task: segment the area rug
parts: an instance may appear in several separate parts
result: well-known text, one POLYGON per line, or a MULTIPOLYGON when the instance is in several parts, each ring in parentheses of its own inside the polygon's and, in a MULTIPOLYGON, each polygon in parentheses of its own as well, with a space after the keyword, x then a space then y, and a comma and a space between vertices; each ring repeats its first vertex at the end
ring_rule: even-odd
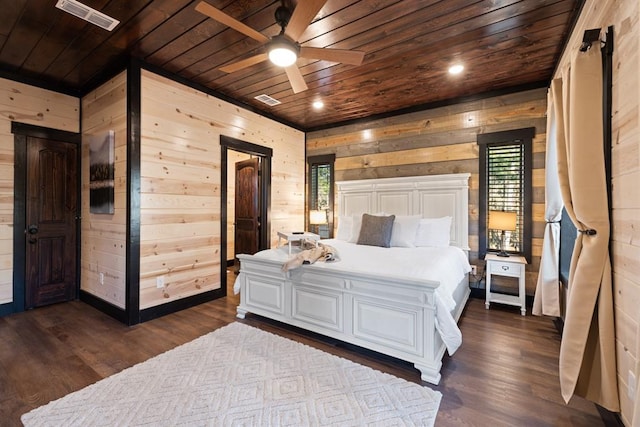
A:
POLYGON ((442 395, 438 392, 259 329, 235 322, 71 394, 22 415, 21 420, 27 426, 177 426, 181 425, 304 426, 335 425, 408 425, 433 426, 442 395))

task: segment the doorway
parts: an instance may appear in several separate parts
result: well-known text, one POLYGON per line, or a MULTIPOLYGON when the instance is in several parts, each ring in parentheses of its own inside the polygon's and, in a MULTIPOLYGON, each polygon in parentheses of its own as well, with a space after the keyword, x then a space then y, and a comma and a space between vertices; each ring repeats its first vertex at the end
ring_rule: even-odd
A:
MULTIPOLYGON (((261 190, 260 181, 261 157, 252 157, 245 160, 235 162, 234 185, 234 216, 228 215, 228 222, 233 221, 233 251, 235 268, 239 268, 238 254, 255 254, 259 249, 259 237, 261 225, 260 199, 259 195, 261 190)), ((227 189, 230 190, 231 182, 227 182, 227 189)), ((231 191, 227 191, 228 198, 231 191)))
POLYGON ((270 247, 270 220, 269 216, 270 206, 271 168, 272 149, 225 136, 221 136, 222 163, 221 238, 221 272, 222 288, 226 290, 226 282, 227 260, 235 260, 235 255, 239 253, 253 253, 270 247), (243 196, 237 198, 238 193, 243 196))
POLYGON ((20 311, 50 304, 76 299, 79 291, 78 269, 79 263, 79 232, 80 188, 79 184, 80 158, 80 134, 15 123, 11 123, 14 140, 14 311, 20 311))

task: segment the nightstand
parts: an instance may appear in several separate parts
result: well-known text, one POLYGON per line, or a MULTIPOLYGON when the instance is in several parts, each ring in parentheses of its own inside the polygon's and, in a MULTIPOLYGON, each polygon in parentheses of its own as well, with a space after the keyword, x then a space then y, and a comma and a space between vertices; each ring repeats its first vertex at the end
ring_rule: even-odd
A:
POLYGON ((522 315, 526 316, 525 293, 525 267, 527 263, 525 257, 512 255, 508 257, 502 257, 492 254, 487 254, 485 258, 486 264, 486 295, 485 306, 488 310, 491 302, 519 306, 522 315), (500 276, 513 277, 518 279, 518 295, 509 295, 496 292, 491 292, 491 284, 492 276, 500 276))
POLYGON ((292 242, 299 241, 306 239, 312 240, 316 242, 316 247, 320 236, 317 234, 309 232, 293 233, 295 232, 277 232, 278 237, 279 241, 277 242, 279 247, 281 245, 281 241, 284 240, 288 243, 288 247, 289 255, 291 255, 292 242))

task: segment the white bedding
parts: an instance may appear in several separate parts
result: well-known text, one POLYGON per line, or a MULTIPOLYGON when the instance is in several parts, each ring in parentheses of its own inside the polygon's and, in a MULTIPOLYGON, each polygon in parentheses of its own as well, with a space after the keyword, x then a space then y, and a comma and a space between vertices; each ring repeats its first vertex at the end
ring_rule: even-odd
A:
MULTIPOLYGON (((436 327, 447 347, 448 352, 451 356, 461 344, 462 340, 461 334, 456 322, 451 313, 455 308, 455 302, 452 294, 458 284, 471 269, 465 252, 455 246, 443 247, 419 247, 413 248, 397 247, 385 248, 374 246, 359 245, 335 239, 326 239, 321 242, 335 247, 341 260, 332 262, 316 262, 314 266, 335 270, 343 270, 423 280, 439 281, 440 285, 436 290, 436 327)), ((288 250, 285 246, 284 247, 259 252, 254 256, 285 262, 289 259, 288 250)), ((236 294, 240 291, 237 279, 233 289, 236 294)))

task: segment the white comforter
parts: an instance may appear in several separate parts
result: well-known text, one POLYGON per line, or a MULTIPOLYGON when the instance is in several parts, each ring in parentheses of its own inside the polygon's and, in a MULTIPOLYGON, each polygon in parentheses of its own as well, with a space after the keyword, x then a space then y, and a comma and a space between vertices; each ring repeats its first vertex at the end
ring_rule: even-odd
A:
MULTIPOLYGON (((456 308, 453 293, 457 285, 471 269, 466 255, 461 249, 452 246, 441 248, 427 247, 405 248, 401 247, 383 248, 374 246, 358 245, 335 239, 322 240, 322 243, 330 245, 337 249, 339 260, 332 262, 316 262, 314 266, 335 270, 346 270, 371 274, 377 274, 421 280, 429 280, 439 282, 440 286, 436 289, 436 327, 445 344, 450 355, 454 353, 462 342, 461 334, 451 313, 456 308)), ((259 252, 254 256, 285 262, 289 259, 287 247, 277 249, 267 250, 259 252)), ((238 279, 234 287, 234 293, 240 292, 238 279)))

